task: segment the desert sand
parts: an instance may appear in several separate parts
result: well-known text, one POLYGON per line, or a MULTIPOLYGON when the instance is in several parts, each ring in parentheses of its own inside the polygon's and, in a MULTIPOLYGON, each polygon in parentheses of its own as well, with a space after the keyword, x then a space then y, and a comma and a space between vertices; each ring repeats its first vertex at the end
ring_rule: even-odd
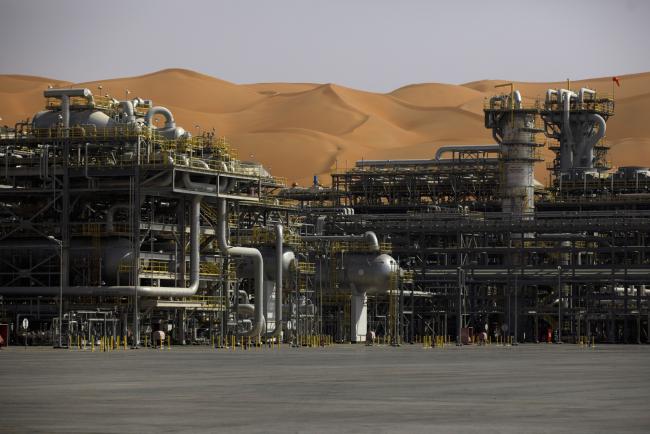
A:
MULTIPOLYGON (((308 185, 313 175, 318 175, 324 184, 329 184, 329 171, 353 166, 357 159, 431 158, 439 146, 450 144, 492 144, 491 133, 483 127, 483 100, 501 90, 493 87, 509 80, 486 80, 459 85, 427 83, 409 85, 384 94, 362 91, 333 84, 301 83, 276 83, 236 84, 184 69, 168 69, 143 76, 74 83, 49 78, 18 75, 0 75, 0 123, 10 125, 30 117, 44 106, 42 91, 48 87, 87 87, 96 93, 100 84, 103 92, 122 100, 130 90, 129 99, 140 95, 172 110, 179 125, 194 133, 214 129, 217 134, 228 138, 242 160, 258 160, 278 176, 284 176, 303 185, 308 185)), ((616 115, 608 121, 607 140, 611 146, 610 159, 614 166, 635 165, 650 165, 650 72, 619 76, 621 87, 615 89, 616 115)), ((541 96, 547 88, 566 87, 566 82, 544 83, 518 83, 514 84, 528 101, 541 96)), ((591 87, 603 94, 612 94, 611 77, 571 81, 571 88, 591 87)), ((542 161, 535 169, 536 178, 543 182, 547 180, 546 164, 542 161)), ((547 148, 543 153, 548 162, 554 156, 547 148)))

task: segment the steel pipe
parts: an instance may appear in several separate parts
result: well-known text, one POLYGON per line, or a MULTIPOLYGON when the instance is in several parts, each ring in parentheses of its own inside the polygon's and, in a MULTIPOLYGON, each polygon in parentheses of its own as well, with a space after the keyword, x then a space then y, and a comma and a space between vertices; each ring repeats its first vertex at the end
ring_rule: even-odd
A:
POLYGON ((240 256, 249 258, 253 260, 255 287, 254 318, 252 329, 244 334, 244 336, 258 336, 262 331, 265 324, 263 309, 264 296, 263 283, 264 268, 262 255, 258 249, 243 247, 233 247, 228 244, 227 235, 227 217, 226 200, 221 198, 217 202, 218 207, 217 212, 218 216, 217 239, 218 246, 224 255, 240 256))

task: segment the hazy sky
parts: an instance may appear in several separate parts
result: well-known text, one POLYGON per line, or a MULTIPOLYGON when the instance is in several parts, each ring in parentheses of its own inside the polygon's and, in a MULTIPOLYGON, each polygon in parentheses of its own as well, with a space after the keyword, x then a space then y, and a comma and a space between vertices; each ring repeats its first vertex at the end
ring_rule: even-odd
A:
POLYGON ((78 0, 0 0, 0 73, 32 74, 77 82, 143 74, 170 67, 188 68, 237 83, 282 81, 295 82, 330 82, 375 91, 387 91, 409 83, 424 82, 460 83, 483 79, 507 79, 519 81, 552 81, 650 71, 650 1, 478 0, 474 1, 372 0, 163 1, 159 0, 102 1, 78 0))

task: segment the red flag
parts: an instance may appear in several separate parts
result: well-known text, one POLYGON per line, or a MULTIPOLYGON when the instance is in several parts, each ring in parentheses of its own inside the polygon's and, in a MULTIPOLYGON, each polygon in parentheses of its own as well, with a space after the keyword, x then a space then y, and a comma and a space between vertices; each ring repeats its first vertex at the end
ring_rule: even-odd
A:
POLYGON ((616 83, 617 87, 620 87, 620 82, 618 77, 614 76, 613 78, 612 76, 612 81, 616 83))

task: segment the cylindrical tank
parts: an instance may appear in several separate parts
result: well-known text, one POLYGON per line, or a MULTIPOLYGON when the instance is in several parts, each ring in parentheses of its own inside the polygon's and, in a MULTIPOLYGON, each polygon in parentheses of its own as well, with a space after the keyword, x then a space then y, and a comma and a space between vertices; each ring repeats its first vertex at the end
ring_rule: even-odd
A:
POLYGON ((385 293, 390 289, 391 279, 391 275, 399 270, 397 262, 390 255, 384 254, 375 255, 373 254, 349 254, 344 256, 343 261, 343 283, 354 287, 359 292, 364 292, 371 294, 385 293))
MULTIPOLYGON (((82 125, 92 125, 99 129, 103 129, 112 127, 115 125, 115 121, 102 111, 96 110, 75 110, 70 112, 70 126, 72 127, 82 125)), ((60 112, 58 111, 41 111, 35 115, 32 121, 33 128, 39 129, 54 128, 58 125, 60 112)))
POLYGON ((534 134, 535 114, 522 111, 516 111, 511 114, 506 113, 503 119, 503 139, 501 145, 501 158, 503 162, 502 208, 504 212, 520 214, 534 211, 534 179, 535 147, 534 134))
MULTIPOLYGON (((99 255, 101 259, 101 279, 107 286, 117 283, 117 274, 122 264, 130 264, 132 249, 130 241, 125 238, 107 238, 102 240, 99 255)), ((14 240, 3 243, 0 247, 0 258, 5 258, 10 264, 22 255, 34 262, 42 261, 54 253, 59 251, 59 247, 55 242, 41 239, 14 240)), ((97 252, 97 248, 89 237, 85 239, 73 239, 70 248, 70 259, 73 264, 79 259, 92 257, 97 252)))

